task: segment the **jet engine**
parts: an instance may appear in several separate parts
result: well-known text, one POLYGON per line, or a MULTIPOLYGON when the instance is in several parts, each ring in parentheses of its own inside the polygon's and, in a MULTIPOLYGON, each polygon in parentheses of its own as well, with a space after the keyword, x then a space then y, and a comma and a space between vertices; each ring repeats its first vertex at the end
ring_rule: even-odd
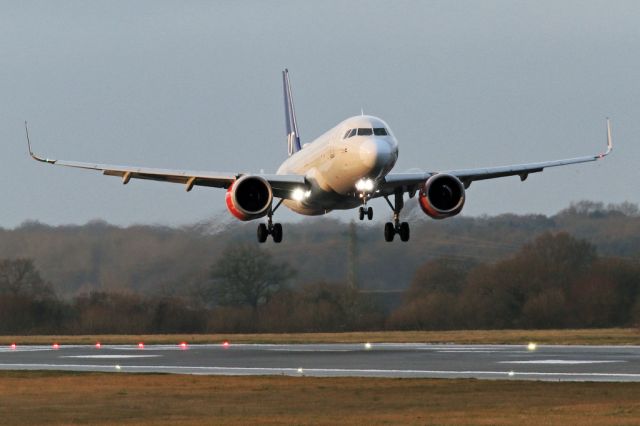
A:
POLYGON ((465 199, 465 191, 463 183, 457 177, 447 174, 437 174, 432 176, 424 183, 419 192, 419 203, 425 214, 435 219, 442 219, 454 216, 460 213, 464 205, 465 199))
POLYGON ((263 217, 267 214, 272 202, 273 197, 272 188, 268 181, 261 177, 257 176, 244 176, 234 182, 228 189, 226 195, 226 205, 231 214, 240 220, 245 221, 263 217))

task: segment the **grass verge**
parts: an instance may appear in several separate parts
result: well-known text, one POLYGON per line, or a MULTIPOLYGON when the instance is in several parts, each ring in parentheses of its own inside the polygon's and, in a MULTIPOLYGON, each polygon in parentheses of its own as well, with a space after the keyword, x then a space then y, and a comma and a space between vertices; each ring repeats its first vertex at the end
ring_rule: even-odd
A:
POLYGON ((4 424, 194 424, 482 424, 519 424, 524 425, 557 424, 609 425, 636 424, 640 422, 640 383, 558 383, 536 382, 418 379, 186 376, 182 375, 42 372, 0 372, 0 418, 4 424))
POLYGON ((480 344, 526 344, 531 341, 540 344, 626 345, 640 345, 640 329, 624 328, 612 328, 610 329, 543 330, 472 330, 450 331, 393 331, 371 332, 252 334, 192 334, 158 335, 68 335, 46 336, 0 336, 0 345, 21 344, 50 344, 54 342, 61 344, 93 344, 98 341, 104 344, 136 344, 141 341, 147 344, 176 344, 183 341, 190 343, 216 343, 228 340, 232 343, 332 343, 397 342, 480 344))

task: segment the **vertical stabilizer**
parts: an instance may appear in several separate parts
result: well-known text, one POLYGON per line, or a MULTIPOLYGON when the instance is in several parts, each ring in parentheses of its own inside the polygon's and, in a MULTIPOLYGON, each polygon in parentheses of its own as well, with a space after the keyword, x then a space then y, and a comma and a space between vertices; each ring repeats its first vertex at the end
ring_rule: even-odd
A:
POLYGON ((288 72, 286 68, 283 72, 284 108, 285 106, 285 121, 288 146, 288 152, 289 156, 301 149, 300 140, 295 112, 292 95, 288 72))

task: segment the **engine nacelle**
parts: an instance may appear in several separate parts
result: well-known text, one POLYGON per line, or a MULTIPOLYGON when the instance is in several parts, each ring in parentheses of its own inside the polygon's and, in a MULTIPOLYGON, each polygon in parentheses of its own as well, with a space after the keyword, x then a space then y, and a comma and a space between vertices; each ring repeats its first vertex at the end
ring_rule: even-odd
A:
POLYGON ((456 176, 445 174, 436 174, 428 179, 419 190, 419 203, 425 214, 435 219, 442 219, 456 215, 460 213, 464 205, 465 199, 465 189, 463 184, 456 176))
POLYGON ((263 217, 267 214, 272 202, 273 195, 271 186, 267 180, 261 177, 248 175, 242 177, 234 182, 228 189, 226 195, 226 205, 231 214, 240 220, 245 221, 263 217))

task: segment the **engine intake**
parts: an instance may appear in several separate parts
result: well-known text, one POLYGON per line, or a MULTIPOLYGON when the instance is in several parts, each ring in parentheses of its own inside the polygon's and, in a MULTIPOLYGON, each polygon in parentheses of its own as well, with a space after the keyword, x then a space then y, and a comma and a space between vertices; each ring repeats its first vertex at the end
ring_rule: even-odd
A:
POLYGON ((245 221, 263 217, 267 214, 272 202, 273 195, 271 186, 267 180, 258 176, 243 176, 232 184, 228 189, 226 195, 226 205, 231 214, 240 220, 245 221))
POLYGON ((458 178, 452 175, 446 174, 436 174, 428 179, 419 191, 419 203, 425 214, 435 219, 442 219, 454 216, 460 213, 464 205, 465 199, 465 191, 464 186, 458 178))

